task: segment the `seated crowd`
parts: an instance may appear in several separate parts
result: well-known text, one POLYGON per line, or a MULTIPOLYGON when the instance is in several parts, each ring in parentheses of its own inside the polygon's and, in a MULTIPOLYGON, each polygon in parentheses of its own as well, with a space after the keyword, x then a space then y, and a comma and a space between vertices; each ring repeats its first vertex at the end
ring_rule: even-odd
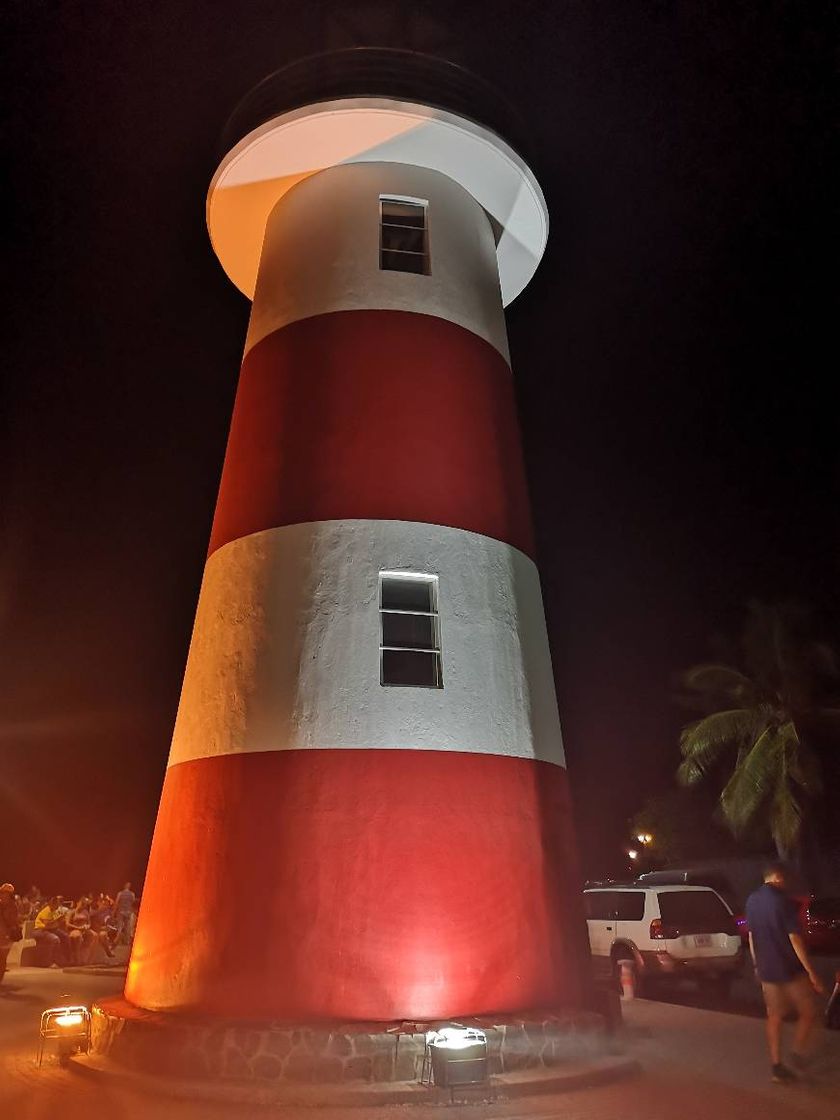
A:
POLYGON ((31 932, 38 949, 38 963, 43 967, 58 967, 88 963, 97 942, 108 956, 113 958, 115 944, 131 944, 136 918, 136 897, 129 882, 113 898, 105 892, 84 894, 75 902, 67 900, 60 894, 44 898, 35 885, 24 896, 14 896, 20 925, 30 921, 34 923, 31 932))

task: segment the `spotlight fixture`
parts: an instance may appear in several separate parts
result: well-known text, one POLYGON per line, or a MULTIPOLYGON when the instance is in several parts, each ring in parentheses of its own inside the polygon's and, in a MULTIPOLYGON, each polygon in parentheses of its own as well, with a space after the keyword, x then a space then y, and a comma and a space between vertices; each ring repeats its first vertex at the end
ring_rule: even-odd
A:
POLYGON ((90 1012, 84 1004, 47 1008, 41 1015, 37 1064, 41 1067, 46 1041, 56 1040, 57 1044, 59 1062, 64 1065, 74 1053, 87 1051, 90 1033, 90 1012))
POLYGON ((488 1078, 486 1034, 482 1031, 472 1027, 447 1026, 427 1033, 426 1042, 435 1086, 454 1088, 455 1086, 484 1083, 488 1078))

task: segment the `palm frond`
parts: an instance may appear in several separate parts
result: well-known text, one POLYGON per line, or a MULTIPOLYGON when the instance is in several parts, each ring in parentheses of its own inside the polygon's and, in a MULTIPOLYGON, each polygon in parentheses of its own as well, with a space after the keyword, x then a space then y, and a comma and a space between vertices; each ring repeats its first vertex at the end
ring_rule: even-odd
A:
POLYGON ((783 751, 784 743, 773 727, 767 727, 757 738, 752 747, 741 760, 721 794, 721 806, 726 820, 736 834, 743 832, 774 792, 778 777, 780 755, 783 751))
POLYGON ((752 744, 767 724, 767 715, 761 709, 741 708, 714 713, 685 727, 680 735, 680 748, 684 759, 678 770, 678 780, 686 786, 700 780, 726 751, 739 751, 752 744))

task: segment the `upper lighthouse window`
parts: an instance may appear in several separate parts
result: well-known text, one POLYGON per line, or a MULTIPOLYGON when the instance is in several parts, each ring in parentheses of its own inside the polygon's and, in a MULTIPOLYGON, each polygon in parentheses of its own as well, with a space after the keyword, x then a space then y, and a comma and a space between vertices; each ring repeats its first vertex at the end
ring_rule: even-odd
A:
POLYGON ((380 197, 380 269, 409 272, 417 274, 429 274, 427 226, 427 203, 423 201, 380 197))
POLYGON ((380 577, 380 607, 381 637, 380 641, 381 685, 443 688, 440 646, 438 605, 438 581, 436 576, 399 572, 381 572, 380 577))

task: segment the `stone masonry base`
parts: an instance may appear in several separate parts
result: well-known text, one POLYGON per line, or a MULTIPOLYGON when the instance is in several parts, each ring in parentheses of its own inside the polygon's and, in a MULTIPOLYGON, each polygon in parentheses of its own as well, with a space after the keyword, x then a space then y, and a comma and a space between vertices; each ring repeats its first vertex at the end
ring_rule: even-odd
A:
MULTIPOLYGON (((325 1084, 416 1081, 420 1076, 427 1032, 441 1023, 370 1023, 295 1025, 284 1023, 252 1024, 145 1011, 119 998, 96 1003, 92 1010, 91 1052, 135 1071, 178 1077, 325 1084)), ((519 1016, 483 1017, 458 1020, 459 1025, 480 1027, 487 1034, 490 1075, 553 1067, 600 1057, 609 1050, 603 1017, 595 1013, 536 1011, 519 1016)))

